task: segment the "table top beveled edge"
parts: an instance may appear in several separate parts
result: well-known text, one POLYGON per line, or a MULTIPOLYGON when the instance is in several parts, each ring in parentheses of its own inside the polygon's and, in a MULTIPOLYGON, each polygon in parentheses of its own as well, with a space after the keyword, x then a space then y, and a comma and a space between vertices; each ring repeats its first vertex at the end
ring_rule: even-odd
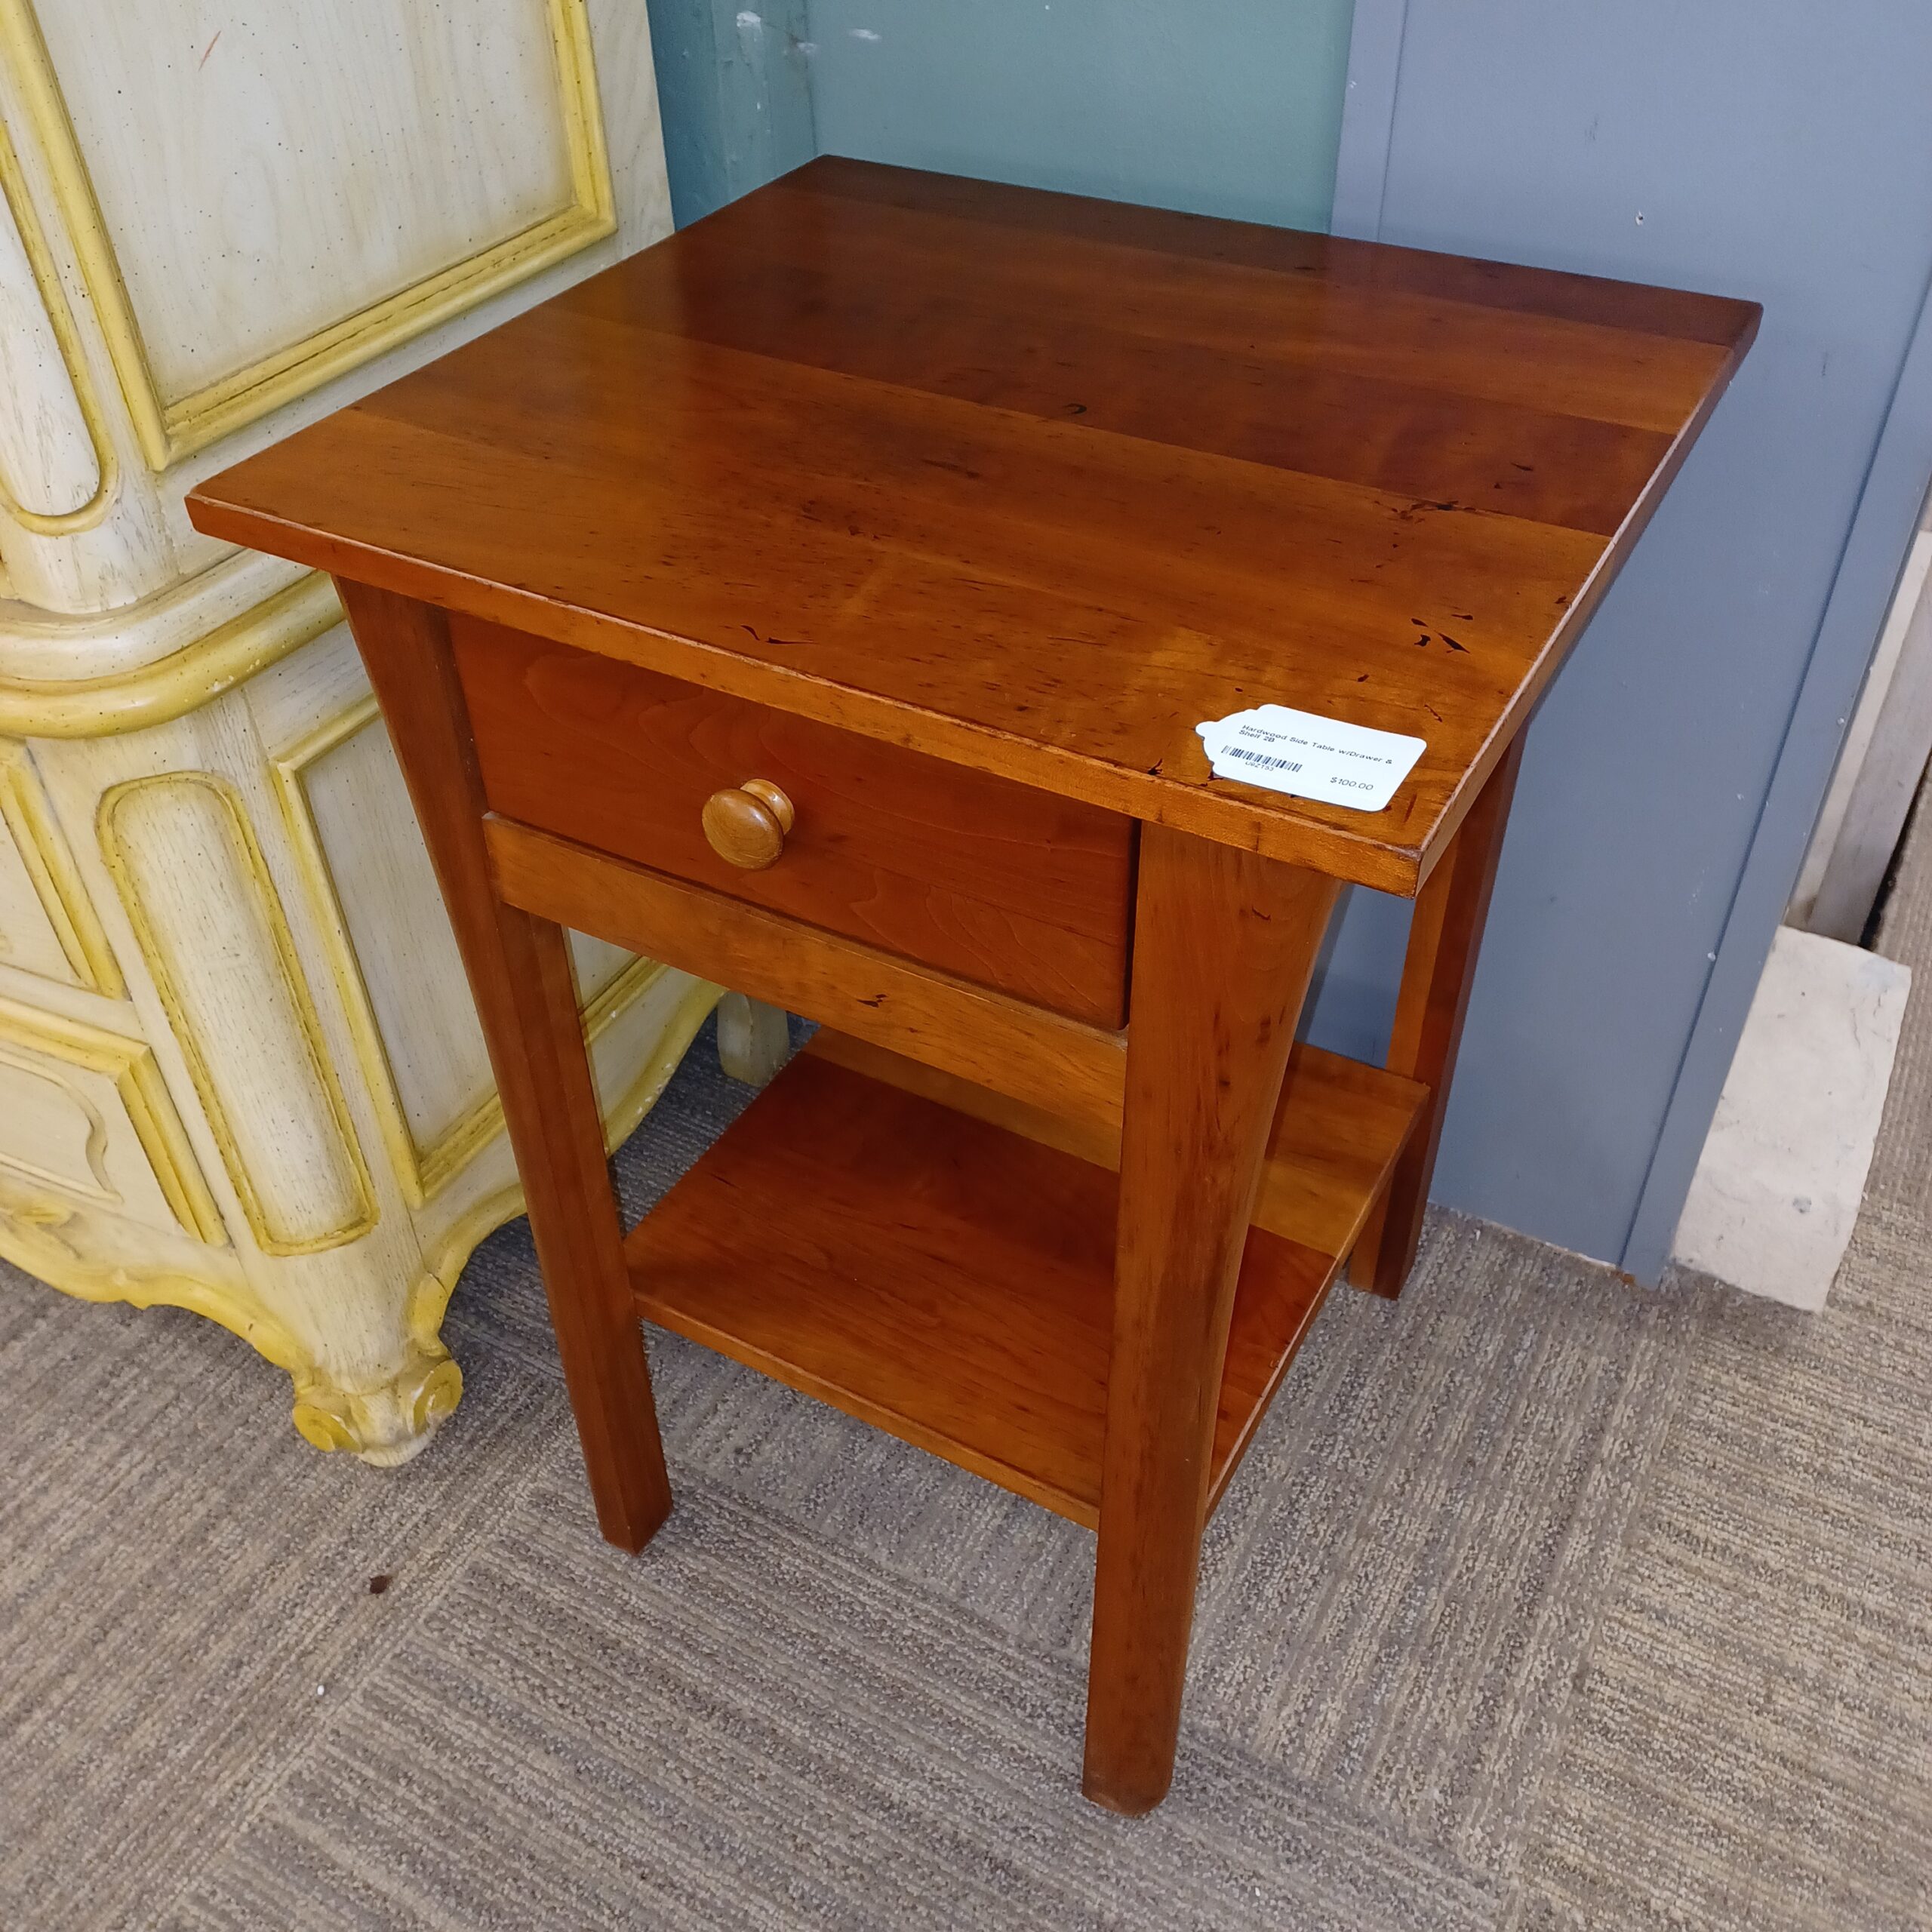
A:
POLYGON ((1429 876, 1491 771, 1523 726, 1624 561, 1735 374, 1758 331, 1758 305, 1730 302, 1745 318, 1719 368, 1533 659, 1484 739, 1447 789, 1432 820, 1418 823, 1413 813, 1400 834, 1377 831, 1386 814, 1351 814, 1228 780, 1179 778, 1109 761, 1072 748, 743 652, 715 642, 392 549, 216 494, 226 471, 206 478, 186 496, 189 521, 203 534, 270 552, 422 603, 629 662, 699 685, 1097 806, 1400 896, 1413 896, 1429 876))
POLYGON ((1460 781, 1425 840, 1404 843, 1297 816, 1278 808, 1296 802, 1229 780, 1196 785, 1113 765, 1051 744, 1030 740, 676 634, 355 543, 203 495, 198 489, 188 500, 202 533, 285 558, 451 613, 503 625, 554 642, 598 652, 709 689, 1151 822, 1401 896, 1414 895, 1472 797, 1528 706, 1520 700, 1475 767, 1478 783, 1460 781))

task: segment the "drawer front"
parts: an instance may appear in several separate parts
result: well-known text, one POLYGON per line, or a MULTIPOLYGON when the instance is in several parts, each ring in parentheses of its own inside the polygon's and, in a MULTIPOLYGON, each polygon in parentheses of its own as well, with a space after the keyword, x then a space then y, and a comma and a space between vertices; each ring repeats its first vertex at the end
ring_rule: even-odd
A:
POLYGON ((1134 863, 1131 820, 595 654, 473 620, 454 619, 451 629, 489 804, 503 815, 1100 1026, 1124 1023, 1134 863), (757 778, 771 781, 789 798, 796 815, 779 858, 766 869, 747 871, 719 857, 706 837, 701 814, 712 795, 757 778))

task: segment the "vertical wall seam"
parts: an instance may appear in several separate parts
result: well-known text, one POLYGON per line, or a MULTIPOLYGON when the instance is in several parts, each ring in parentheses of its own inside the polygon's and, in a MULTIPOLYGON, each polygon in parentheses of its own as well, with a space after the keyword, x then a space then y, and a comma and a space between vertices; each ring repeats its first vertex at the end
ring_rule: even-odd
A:
MULTIPOLYGON (((1872 574, 1856 553, 1876 544, 1894 548, 1883 521, 1904 499, 1884 472, 1902 463, 1916 481, 1898 538, 1901 556, 1915 526, 1926 489, 1924 451, 1932 446, 1932 272, 1928 274, 1832 574, 1829 588, 1718 942, 1679 1061, 1624 1240, 1619 1265, 1641 1281, 1655 1282, 1669 1263, 1677 1223, 1769 947, 1804 858, 1804 841, 1780 854, 1785 821, 1808 798, 1803 825, 1807 835, 1842 742, 1843 725, 1829 736, 1829 756, 1814 760, 1806 741, 1816 720, 1839 708, 1847 718, 1882 623, 1883 604, 1870 613, 1858 607, 1872 574), (1836 634, 1852 626, 1871 633, 1842 689, 1833 691, 1829 682, 1841 656, 1836 634), (1762 946, 1752 936, 1753 904, 1773 868, 1785 875, 1762 946)), ((1887 595, 1897 580, 1896 558, 1884 582, 1887 595)))
POLYGON ((1330 231, 1354 239, 1379 239, 1384 210, 1407 22, 1407 0, 1355 0, 1334 189, 1331 205, 1330 231))
POLYGON ((801 0, 800 13, 804 30, 804 45, 814 51, 801 55, 804 72, 808 125, 812 154, 814 157, 823 152, 818 123, 817 49, 819 36, 814 15, 814 0, 801 0))

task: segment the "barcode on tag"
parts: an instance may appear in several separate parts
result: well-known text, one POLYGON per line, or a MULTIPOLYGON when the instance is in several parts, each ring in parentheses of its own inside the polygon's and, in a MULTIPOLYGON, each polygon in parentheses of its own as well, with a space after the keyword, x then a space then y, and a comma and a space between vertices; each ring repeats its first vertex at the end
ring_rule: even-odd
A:
POLYGON ((1386 807, 1426 747, 1423 739, 1267 703, 1197 725, 1214 777, 1293 796, 1333 803, 1355 811, 1378 811, 1386 807))
POLYGON ((1241 746, 1230 746, 1225 749, 1223 755, 1236 758, 1261 768, 1298 773, 1303 768, 1301 761, 1263 755, 1250 751, 1241 746))

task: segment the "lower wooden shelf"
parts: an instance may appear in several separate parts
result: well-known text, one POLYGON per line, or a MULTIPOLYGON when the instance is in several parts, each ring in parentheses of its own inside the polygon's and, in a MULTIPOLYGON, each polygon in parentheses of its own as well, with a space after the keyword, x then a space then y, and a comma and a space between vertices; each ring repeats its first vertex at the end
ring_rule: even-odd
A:
MULTIPOLYGON (((1112 1248, 1118 1181, 1109 1168, 835 1061, 835 1047, 798 1057, 631 1234, 626 1244, 639 1308, 645 1318, 706 1345, 1090 1527, 1097 1525, 1111 1331, 1112 1248)), ((1349 1213, 1336 1201, 1332 1173, 1318 1190, 1327 1246, 1258 1226, 1251 1230, 1238 1287, 1214 1445, 1210 1499, 1217 1502, 1347 1251, 1332 1245, 1337 1226, 1351 1242, 1412 1125, 1423 1089, 1357 1066, 1350 1081, 1303 1084, 1349 1114, 1330 1124, 1354 1152, 1348 1171, 1361 1194, 1349 1213)), ((1318 1146, 1321 1121, 1302 1121, 1300 1137, 1318 1146)))

